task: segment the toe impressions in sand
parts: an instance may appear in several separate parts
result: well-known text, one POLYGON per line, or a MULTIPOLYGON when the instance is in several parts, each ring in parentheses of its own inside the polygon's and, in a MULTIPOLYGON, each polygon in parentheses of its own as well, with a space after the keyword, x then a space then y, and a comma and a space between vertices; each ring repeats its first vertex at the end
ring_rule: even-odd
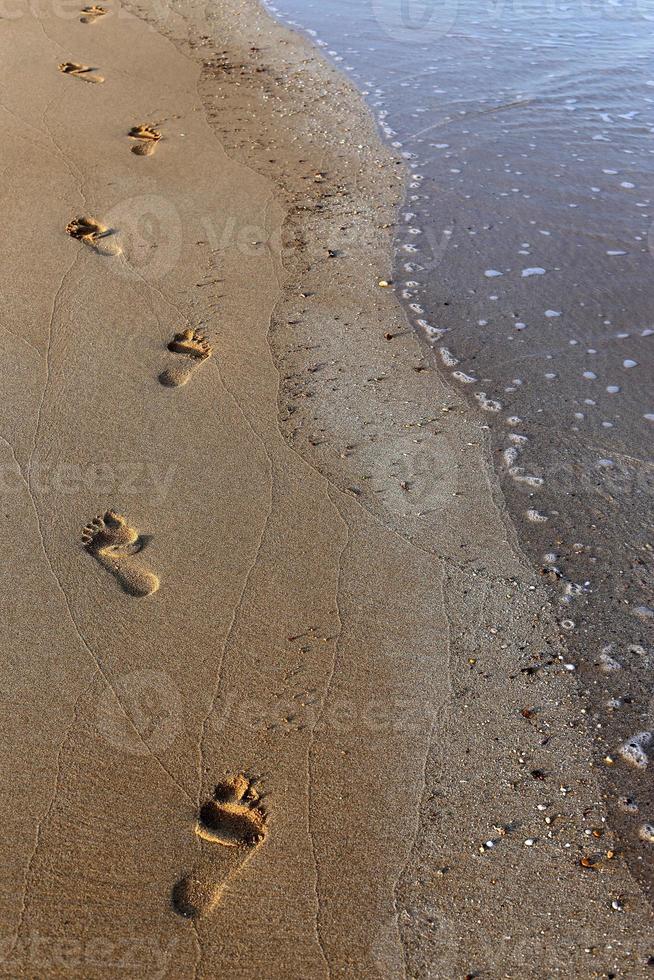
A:
POLYGON ((141 156, 150 156, 155 152, 158 143, 162 137, 162 133, 149 124, 141 124, 132 127, 128 133, 128 137, 135 142, 131 147, 132 153, 141 156))
POLYGON ((81 79, 87 82, 94 83, 104 83, 104 77, 96 73, 93 67, 71 62, 65 62, 58 65, 59 71, 81 79))
POLYGON ((130 526, 124 517, 114 511, 107 511, 104 515, 96 517, 85 526, 82 535, 82 541, 87 551, 108 571, 113 574, 124 591, 135 597, 145 597, 157 591, 160 583, 158 577, 146 568, 136 556, 144 548, 144 543, 138 532, 130 526))
POLYGON ((169 387, 178 387, 186 384, 190 378, 200 365, 212 355, 213 350, 206 337, 201 331, 188 328, 176 334, 167 346, 169 351, 180 356, 175 364, 165 370, 159 375, 159 379, 162 384, 169 387))
POLYGON ((172 899, 175 910, 181 915, 191 918, 198 918, 212 911, 217 905, 229 879, 241 869, 265 839, 267 815, 260 805, 261 799, 251 780, 242 773, 220 783, 216 788, 212 798, 201 806, 195 829, 197 836, 210 843, 219 845, 228 850, 221 852, 227 863, 219 875, 209 865, 182 877, 173 888, 172 899))
POLYGON ((111 255, 119 254, 120 248, 116 242, 109 240, 113 232, 96 219, 89 216, 81 216, 70 221, 66 228, 66 232, 72 237, 82 242, 100 254, 111 255))
POLYGON ((93 5, 82 7, 80 21, 85 24, 92 24, 101 17, 107 14, 107 9, 99 5, 93 5))

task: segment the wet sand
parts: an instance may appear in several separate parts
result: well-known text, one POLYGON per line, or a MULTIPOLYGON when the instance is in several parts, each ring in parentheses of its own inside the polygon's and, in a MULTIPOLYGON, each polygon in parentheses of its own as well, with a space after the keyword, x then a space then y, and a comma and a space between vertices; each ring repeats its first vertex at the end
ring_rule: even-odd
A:
POLYGON ((537 0, 507 6, 468 0, 437 6, 381 0, 353 5, 346 0, 268 0, 267 6, 286 23, 303 31, 365 95, 382 133, 409 168, 408 189, 395 226, 395 290, 405 306, 408 319, 433 349, 433 364, 485 420, 491 434, 494 465, 520 545, 547 587, 587 713, 594 718, 594 754, 609 801, 609 819, 633 872, 651 896, 654 879, 654 853, 645 828, 654 806, 653 786, 646 765, 634 765, 629 747, 635 738, 645 764, 652 741, 652 523, 651 398, 652 352, 651 297, 652 227, 650 185, 652 81, 647 10, 639 6, 570 4, 553 12, 537 0))
POLYGON ((392 226, 404 190, 405 170, 379 143, 372 121, 347 82, 253 4, 227 1, 214 11, 199 3, 108 9, 91 23, 47 9, 3 20, 6 252, 3 353, 4 640, 2 970, 8 976, 314 977, 645 975, 649 948, 646 903, 605 827, 602 795, 590 757, 591 738, 545 593, 522 554, 492 471, 488 433, 477 415, 438 377, 389 288, 392 226), (143 123, 162 133, 160 141, 128 135, 143 123), (56 66, 70 62, 90 69, 96 83, 56 66))

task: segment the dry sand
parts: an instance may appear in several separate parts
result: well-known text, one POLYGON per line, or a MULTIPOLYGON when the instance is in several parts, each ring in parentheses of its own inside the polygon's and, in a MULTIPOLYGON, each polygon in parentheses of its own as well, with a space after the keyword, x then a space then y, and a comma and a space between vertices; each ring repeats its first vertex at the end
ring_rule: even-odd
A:
POLYGON ((76 4, 18 3, 0 19, 5 230, 2 352, 3 595, 2 868, 3 975, 24 977, 444 977, 647 976, 648 907, 605 823, 585 719, 544 594, 519 550, 491 469, 486 427, 440 379, 388 288, 394 209, 402 195, 404 168, 380 146, 371 120, 346 82, 249 0, 106 8, 106 15, 81 14, 76 4))

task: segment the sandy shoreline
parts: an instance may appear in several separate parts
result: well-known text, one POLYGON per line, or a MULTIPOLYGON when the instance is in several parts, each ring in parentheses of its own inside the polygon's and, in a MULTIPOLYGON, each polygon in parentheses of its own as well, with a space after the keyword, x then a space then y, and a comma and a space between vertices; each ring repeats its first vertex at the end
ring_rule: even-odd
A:
POLYGON ((646 904, 606 827, 583 714, 542 590, 519 550, 490 465, 487 431, 440 379, 389 289, 392 225, 405 179, 347 82, 251 2, 224 1, 214 11, 199 3, 160 5, 147 21, 115 8, 91 25, 48 8, 3 20, 7 243, 3 377, 7 394, 2 435, 3 499, 10 558, 4 565, 5 636, 3 973, 16 976, 270 977, 645 976, 648 955, 646 904), (117 551, 84 550, 81 529, 95 516, 115 508, 135 531, 117 551), (206 333, 212 357, 189 357, 167 347, 185 329, 206 333), (93 215, 112 233, 91 244, 65 234, 68 222, 93 215), (134 154, 128 131, 143 122, 164 134, 149 157, 134 154), (56 69, 69 60, 92 68, 105 82, 93 84, 56 69), (159 382, 181 359, 189 375, 180 387, 159 382), (225 788, 224 781, 243 773, 252 785, 225 788))

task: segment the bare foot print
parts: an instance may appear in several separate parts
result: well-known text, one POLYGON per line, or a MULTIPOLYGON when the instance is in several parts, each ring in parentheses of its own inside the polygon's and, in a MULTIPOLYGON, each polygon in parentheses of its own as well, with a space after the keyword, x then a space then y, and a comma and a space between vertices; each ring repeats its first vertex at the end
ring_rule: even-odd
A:
POLYGON ((103 83, 105 79, 100 75, 95 73, 92 67, 70 62, 65 62, 58 65, 59 70, 64 73, 69 74, 91 83, 103 83))
POLYGON ((221 783, 216 787, 213 798, 202 805, 195 830, 196 834, 204 840, 220 845, 228 850, 222 852, 222 864, 219 868, 208 866, 181 878, 173 888, 172 897, 174 907, 179 914, 191 918, 196 918, 211 912, 217 905, 229 879, 242 868, 266 837, 266 814, 260 805, 260 796, 249 779, 241 773, 221 783))
POLYGON ((259 805, 260 797, 250 780, 242 773, 232 778, 224 781, 216 786, 213 799, 207 802, 201 807, 196 832, 203 839, 232 847, 250 847, 261 842, 265 836, 266 814, 259 805))
POLYGON ((80 21, 85 24, 93 24, 98 19, 107 14, 106 8, 98 5, 93 5, 82 8, 80 21))
POLYGON ((141 124, 132 128, 128 134, 129 138, 137 142, 132 147, 132 152, 137 155, 147 156, 151 155, 155 152, 158 142, 161 138, 162 134, 152 126, 145 124, 141 124))
POLYGON ((183 356, 183 360, 176 365, 163 371, 159 376, 159 380, 163 385, 176 387, 184 385, 202 362, 211 357, 213 350, 205 335, 199 331, 189 328, 175 335, 173 339, 167 346, 170 351, 183 356))
POLYGON ((121 251, 117 244, 105 240, 114 233, 93 217, 83 216, 70 221, 66 228, 66 232, 72 237, 82 242, 101 254, 114 255, 121 251))
POLYGON ((129 525, 124 517, 113 511, 107 511, 102 517, 98 516, 88 523, 83 530, 82 539, 84 546, 102 566, 116 577, 123 589, 131 595, 141 597, 147 596, 157 591, 160 583, 158 577, 145 568, 139 560, 134 557, 145 545, 137 531, 129 525))

